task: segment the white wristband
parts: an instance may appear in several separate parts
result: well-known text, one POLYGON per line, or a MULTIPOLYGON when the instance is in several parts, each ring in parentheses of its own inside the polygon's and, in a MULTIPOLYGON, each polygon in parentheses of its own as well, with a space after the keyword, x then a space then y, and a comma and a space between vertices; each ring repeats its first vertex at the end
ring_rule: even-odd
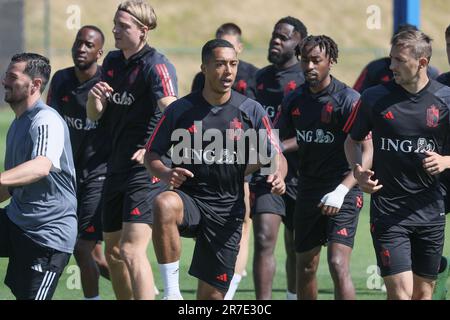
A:
POLYGON ((338 194, 343 196, 344 198, 346 195, 349 191, 349 190, 345 185, 341 184, 339 184, 336 188, 335 190, 338 194))

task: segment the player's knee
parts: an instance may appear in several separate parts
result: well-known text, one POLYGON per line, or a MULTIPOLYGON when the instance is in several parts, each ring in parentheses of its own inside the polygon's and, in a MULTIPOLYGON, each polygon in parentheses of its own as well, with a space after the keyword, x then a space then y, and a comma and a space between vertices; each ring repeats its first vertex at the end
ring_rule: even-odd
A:
POLYGON ((74 249, 74 256, 76 257, 77 261, 80 260, 86 260, 86 259, 91 257, 91 251, 92 251, 91 247, 82 242, 77 242, 74 249))
POLYGON ((328 262, 329 266, 331 272, 338 275, 344 275, 348 273, 348 265, 343 257, 338 256, 334 256, 330 258, 328 262))
POLYGON ((105 258, 109 266, 112 266, 119 263, 122 263, 120 252, 120 248, 117 246, 110 246, 106 245, 105 248, 105 258))
POLYGON ((178 195, 177 195, 172 192, 163 192, 157 196, 154 200, 153 204, 154 218, 154 225, 172 224, 177 222, 178 216, 182 210, 182 205, 181 200, 178 195))
POLYGON ((128 265, 134 265, 139 258, 139 253, 131 244, 125 243, 127 244, 122 244, 120 248, 120 254, 121 260, 125 262, 128 265))
POLYGON ((261 230, 261 231, 255 233, 255 250, 266 253, 272 253, 274 250, 275 244, 275 240, 273 236, 269 233, 261 230))

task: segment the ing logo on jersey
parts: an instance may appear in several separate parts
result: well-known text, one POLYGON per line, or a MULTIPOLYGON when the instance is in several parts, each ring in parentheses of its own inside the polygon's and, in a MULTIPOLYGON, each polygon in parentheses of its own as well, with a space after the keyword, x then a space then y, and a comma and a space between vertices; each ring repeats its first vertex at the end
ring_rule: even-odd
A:
POLYGON ((325 131, 322 129, 316 129, 315 131, 311 130, 297 130, 297 141, 302 142, 310 143, 325 144, 329 144, 334 142, 334 136, 331 132, 327 131, 325 131))
POLYGON ((399 139, 395 139, 385 138, 381 137, 381 150, 386 151, 390 151, 408 153, 423 153, 427 151, 431 152, 435 151, 436 147, 435 142, 431 139, 421 137, 416 140, 410 139, 405 139, 403 140, 399 139))
POLYGON ((133 104, 135 100, 134 96, 132 94, 125 91, 121 94, 117 92, 112 95, 112 100, 115 104, 125 106, 129 106, 133 104))

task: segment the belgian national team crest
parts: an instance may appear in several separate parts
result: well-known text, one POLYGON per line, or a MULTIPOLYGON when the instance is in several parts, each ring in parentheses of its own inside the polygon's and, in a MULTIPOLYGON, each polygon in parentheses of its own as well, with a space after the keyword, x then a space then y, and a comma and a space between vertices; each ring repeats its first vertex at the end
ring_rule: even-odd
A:
POLYGON ((333 105, 329 102, 322 108, 321 117, 321 122, 323 123, 327 123, 327 124, 331 122, 332 115, 333 109, 333 105))
POLYGON ((439 110, 434 104, 427 109, 427 126, 433 128, 438 126, 439 120, 439 110))
POLYGON ((240 140, 244 133, 243 129, 243 125, 242 122, 240 122, 238 118, 234 118, 230 123, 230 126, 228 131, 228 135, 230 140, 236 140, 234 141, 240 140))

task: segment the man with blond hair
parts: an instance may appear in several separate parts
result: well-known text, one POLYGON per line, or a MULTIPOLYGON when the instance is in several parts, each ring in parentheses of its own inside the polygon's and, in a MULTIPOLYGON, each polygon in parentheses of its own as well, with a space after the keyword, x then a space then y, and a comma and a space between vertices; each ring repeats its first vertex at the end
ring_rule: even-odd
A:
POLYGON ((113 33, 117 50, 109 53, 103 63, 103 79, 92 88, 89 94, 87 106, 87 115, 92 120, 103 119, 110 128, 112 139, 112 150, 108 165, 108 170, 104 188, 103 224, 105 247, 105 255, 109 266, 113 288, 118 299, 154 299, 154 286, 151 267, 147 257, 147 248, 152 236, 151 226, 153 222, 152 203, 155 196, 165 189, 165 185, 155 178, 149 176, 143 164, 145 145, 161 115, 161 111, 177 98, 177 84, 175 68, 166 57, 147 44, 146 39, 149 31, 157 27, 156 16, 152 7, 145 1, 134 0, 122 2, 115 13, 113 33))

